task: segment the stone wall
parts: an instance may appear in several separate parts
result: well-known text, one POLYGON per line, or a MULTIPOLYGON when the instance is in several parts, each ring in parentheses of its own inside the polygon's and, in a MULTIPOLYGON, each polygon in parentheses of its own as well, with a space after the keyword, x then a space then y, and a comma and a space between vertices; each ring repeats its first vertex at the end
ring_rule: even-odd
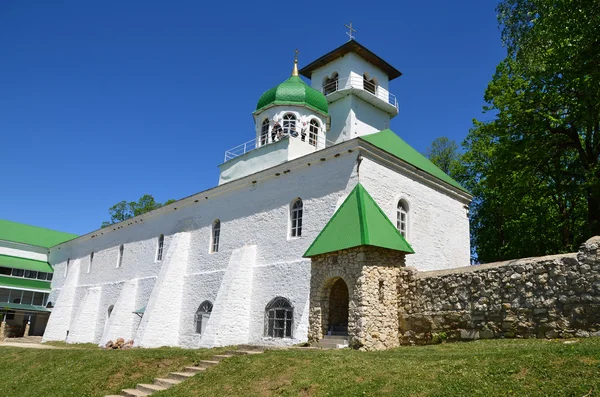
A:
POLYGON ((398 280, 398 311, 400 344, 428 343, 444 340, 465 340, 497 338, 555 338, 600 336, 600 237, 594 237, 583 244, 578 253, 533 258, 433 272, 418 272, 409 268, 401 271, 398 280))
POLYGON ((358 247, 312 258, 309 324, 309 341, 319 341, 328 332, 330 318, 338 319, 340 312, 330 314, 330 298, 334 287, 333 303, 339 305, 338 298, 340 293, 334 290, 340 288, 338 282, 341 278, 348 287, 348 333, 350 346, 367 350, 378 350, 395 347, 399 345, 397 308, 399 303, 398 296, 397 281, 404 266, 404 253, 372 247, 358 247))

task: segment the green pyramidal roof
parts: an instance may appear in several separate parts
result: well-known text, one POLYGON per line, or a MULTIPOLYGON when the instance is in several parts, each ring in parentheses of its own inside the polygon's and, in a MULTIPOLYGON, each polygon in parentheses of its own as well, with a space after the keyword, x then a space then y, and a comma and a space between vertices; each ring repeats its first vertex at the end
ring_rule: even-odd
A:
POLYGON ((0 240, 8 241, 48 248, 61 243, 78 237, 77 235, 68 233, 60 232, 48 229, 28 225, 5 220, 0 220, 0 240))
POLYGON ((282 83, 264 93, 260 98, 257 104, 256 111, 259 111, 271 105, 291 105, 306 106, 326 115, 328 114, 328 102, 324 95, 319 91, 309 86, 298 76, 292 76, 282 83))
POLYGON ((359 182, 332 217, 305 253, 304 258, 360 246, 375 246, 410 253, 414 253, 412 248, 361 184, 359 182))
POLYGON ((364 140, 425 172, 463 191, 470 194, 466 189, 440 169, 428 159, 409 145, 392 131, 389 128, 376 133, 360 137, 360 139, 364 140))

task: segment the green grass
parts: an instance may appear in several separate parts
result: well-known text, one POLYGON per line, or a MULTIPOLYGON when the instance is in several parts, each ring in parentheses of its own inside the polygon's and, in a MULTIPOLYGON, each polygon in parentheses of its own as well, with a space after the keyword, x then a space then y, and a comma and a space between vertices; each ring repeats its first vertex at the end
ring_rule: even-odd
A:
POLYGON ((119 351, 107 351, 99 349, 96 345, 67 345, 59 343, 50 343, 63 349, 42 350, 11 347, 0 347, 0 396, 4 397, 21 396, 51 396, 55 397, 72 396, 103 396, 107 394, 119 394, 121 389, 134 387, 138 383, 152 383, 153 378, 163 376, 172 371, 180 370, 185 366, 215 355, 215 349, 187 350, 175 348, 145 349, 135 349, 119 351))
POLYGON ((232 358, 168 391, 159 393, 156 397, 227 396, 468 396, 600 396, 600 337, 566 345, 561 341, 527 340, 498 340, 416 347, 406 347, 380 352, 360 352, 349 350, 327 351, 269 351, 262 355, 232 358))
MULTIPOLYGON (((600 338, 589 338, 566 344, 561 341, 527 340, 499 340, 400 348, 381 352, 360 352, 346 349, 334 351, 275 350, 259 355, 233 357, 165 392, 157 393, 156 397, 233 396, 519 396, 600 396, 600 338)), ((171 348, 104 351, 89 345, 77 345, 61 350, 40 350, 0 347, 0 396, 101 396, 118 393, 120 389, 144 382, 151 382, 153 378, 219 353, 225 349, 189 350, 171 348)))

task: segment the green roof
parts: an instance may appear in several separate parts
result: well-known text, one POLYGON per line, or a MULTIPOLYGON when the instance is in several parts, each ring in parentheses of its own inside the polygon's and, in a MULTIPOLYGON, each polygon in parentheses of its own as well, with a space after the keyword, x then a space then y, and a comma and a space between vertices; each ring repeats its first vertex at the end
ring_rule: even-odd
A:
POLYGON ((5 220, 0 220, 0 240, 9 241, 47 248, 54 246, 61 243, 78 237, 77 235, 68 233, 60 232, 52 230, 5 220))
POLYGON ((51 291, 51 283, 48 281, 35 280, 31 279, 11 277, 5 276, 0 276, 0 287, 5 287, 23 289, 44 290, 51 291))
POLYGON ((414 253, 412 248, 361 184, 359 182, 332 217, 305 253, 304 258, 359 246, 373 246, 410 253, 414 253))
POLYGON ((291 105, 306 106, 326 115, 328 114, 328 102, 324 95, 319 91, 309 86, 298 76, 291 76, 289 79, 262 94, 257 104, 256 111, 259 111, 271 105, 291 105))
POLYGON ((4 267, 34 271, 40 272, 53 273, 53 268, 46 262, 23 258, 4 255, 0 255, 0 266, 4 267))
POLYGON ((43 306, 31 305, 24 304, 6 303, 0 303, 0 310, 5 309, 9 309, 17 311, 36 312, 51 312, 51 310, 43 306))
POLYGON ((402 160, 427 173, 465 192, 470 194, 466 189, 440 169, 424 156, 409 145, 392 131, 389 128, 376 133, 360 137, 363 140, 389 153, 402 160))

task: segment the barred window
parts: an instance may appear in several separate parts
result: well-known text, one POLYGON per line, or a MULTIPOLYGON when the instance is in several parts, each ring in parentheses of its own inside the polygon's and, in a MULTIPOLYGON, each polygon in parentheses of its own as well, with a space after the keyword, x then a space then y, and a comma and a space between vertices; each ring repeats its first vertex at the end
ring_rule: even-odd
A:
POLYGON ((397 207, 397 227, 401 234, 406 238, 408 233, 408 204, 403 200, 399 200, 397 207))
POLYGON ((164 236, 165 235, 161 234, 158 239, 156 261, 162 261, 163 256, 164 242, 164 236))
POLYGON ((293 316, 293 307, 287 299, 282 297, 277 297, 268 304, 265 311, 265 336, 277 338, 292 338, 293 316))
POLYGON ((309 130, 309 144, 316 147, 317 145, 319 129, 319 124, 317 120, 313 119, 310 121, 309 130))
POLYGON ((209 301, 204 301, 199 307, 196 312, 195 316, 196 332, 198 334, 203 334, 209 318, 213 308, 213 304, 209 301))
POLYGON ((117 268, 119 268, 123 265, 122 264, 124 249, 124 245, 120 245, 119 249, 118 254, 117 268))
POLYGON ((299 198, 293 202, 291 209, 291 237, 301 237, 302 233, 303 204, 302 200, 299 198))
POLYGON ((296 116, 293 114, 285 114, 283 118, 283 131, 284 135, 291 134, 295 132, 296 126, 296 116))
POLYGON ((261 131, 260 140, 261 146, 264 145, 268 143, 269 123, 269 119, 265 119, 262 124, 261 127, 261 131))
POLYGON ((220 224, 221 226, 220 220, 216 220, 213 222, 212 235, 211 248, 211 252, 214 253, 219 251, 220 233, 220 224))

